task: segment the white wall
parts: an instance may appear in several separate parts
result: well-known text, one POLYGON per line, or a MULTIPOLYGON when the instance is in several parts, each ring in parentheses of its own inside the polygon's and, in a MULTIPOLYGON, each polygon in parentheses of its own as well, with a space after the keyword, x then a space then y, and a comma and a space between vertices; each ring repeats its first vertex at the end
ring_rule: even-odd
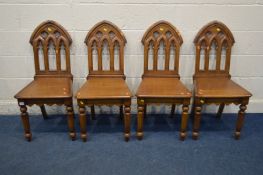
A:
MULTIPOLYGON (((127 76, 127 83, 134 94, 138 86, 143 69, 143 48, 140 41, 146 29, 155 22, 162 19, 170 22, 175 25, 182 35, 184 42, 181 52, 180 65, 180 73, 183 81, 191 90, 192 76, 194 69, 194 50, 193 39, 199 29, 207 23, 213 20, 219 20, 226 24, 231 30, 235 38, 236 42, 233 48, 233 54, 231 64, 231 73, 234 80, 242 85, 252 92, 253 96, 248 107, 248 112, 263 112, 263 93, 261 92, 263 83, 263 55, 263 0, 198 0, 162 0, 90 0, 0 0, 0 114, 18 114, 19 110, 16 102, 13 96, 17 92, 29 82, 31 81, 34 74, 33 58, 33 54, 31 46, 28 42, 31 34, 35 27, 43 21, 49 19, 55 20, 66 28, 69 32, 73 40, 73 44, 71 50, 72 70, 74 77, 74 93, 79 88, 84 81, 87 73, 87 53, 85 45, 83 41, 89 29, 98 22, 105 19, 111 21, 121 28, 127 39, 127 44, 125 50, 125 72, 127 76)), ((238 108, 235 106, 229 106, 225 112, 236 112, 238 108)), ((62 108, 53 107, 48 110, 54 113, 60 112, 62 108)), ((216 108, 205 108, 206 112, 214 112, 216 108)), ((168 107, 157 107, 157 110, 167 111, 168 107)), ((35 107, 30 112, 39 112, 39 109, 35 107)), ((109 112, 109 108, 105 108, 103 112, 109 112)), ((132 109, 136 112, 135 104, 132 109)), ((133 103, 137 101, 134 98, 133 103)))

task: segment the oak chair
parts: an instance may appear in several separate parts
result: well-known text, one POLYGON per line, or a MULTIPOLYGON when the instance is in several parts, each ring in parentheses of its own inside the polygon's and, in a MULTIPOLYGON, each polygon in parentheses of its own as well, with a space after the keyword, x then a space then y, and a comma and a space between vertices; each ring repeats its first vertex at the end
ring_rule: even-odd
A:
POLYGON ((102 21, 94 26, 88 33, 85 40, 85 44, 87 45, 88 53, 88 60, 89 74, 86 79, 87 79, 83 86, 79 89, 76 95, 77 101, 79 108, 81 135, 82 140, 86 141, 87 137, 86 130, 86 125, 85 106, 91 106, 91 114, 94 119, 94 105, 119 105, 121 114, 123 113, 123 105, 124 107, 124 137, 127 142, 130 137, 130 117, 131 93, 125 81, 124 68, 124 48, 126 40, 123 34, 119 28, 110 22, 106 21, 102 21), (107 54, 104 52, 108 52, 107 54))
POLYGON ((142 43, 144 46, 144 72, 142 76, 142 81, 139 87, 136 95, 137 97, 138 110, 137 125, 137 137, 140 141, 143 137, 143 118, 145 117, 147 104, 172 104, 172 114, 174 111, 176 104, 182 104, 182 118, 180 135, 180 139, 184 140, 186 136, 186 132, 189 106, 191 97, 191 92, 184 86, 180 80, 179 72, 179 58, 180 48, 183 42, 182 38, 180 34, 174 26, 168 22, 164 21, 159 21, 151 26, 145 33, 142 39, 142 43), (153 65, 154 66, 150 67, 150 58, 152 54, 152 58, 153 65), (164 58, 163 64, 160 60, 162 55, 164 58), (151 49, 153 53, 148 53, 151 49), (163 53, 159 52, 163 49, 163 53))
POLYGON ((37 105, 40 106, 43 117, 45 119, 47 118, 47 114, 45 108, 45 104, 50 106, 55 104, 60 105, 65 105, 68 115, 68 120, 69 134, 72 140, 74 140, 76 136, 74 125, 74 116, 72 98, 72 85, 73 77, 71 73, 70 62, 70 46, 72 42, 71 38, 67 31, 60 25, 54 21, 49 20, 40 24, 35 30, 31 36, 30 42, 33 47, 34 56, 35 72, 34 80, 25 87, 14 96, 18 101, 21 113, 21 117, 24 128, 25 138, 29 141, 31 141, 32 135, 30 129, 29 117, 27 111, 27 106, 37 105), (52 55, 53 51, 55 53, 52 55))
POLYGON ((243 123, 246 106, 249 102, 249 98, 253 95, 252 94, 231 80, 231 76, 229 72, 230 68, 231 49, 235 41, 233 36, 230 30, 222 23, 217 21, 213 21, 204 26, 199 32, 196 37, 194 41, 196 49, 196 55, 195 72, 193 76, 194 86, 194 104, 193 108, 195 111, 194 118, 193 139, 198 139, 199 133, 201 114, 202 105, 207 104, 215 104, 220 106, 217 113, 217 117, 220 118, 224 108, 224 106, 233 103, 237 105, 240 104, 236 125, 235 138, 238 139, 240 138, 240 133, 243 123))

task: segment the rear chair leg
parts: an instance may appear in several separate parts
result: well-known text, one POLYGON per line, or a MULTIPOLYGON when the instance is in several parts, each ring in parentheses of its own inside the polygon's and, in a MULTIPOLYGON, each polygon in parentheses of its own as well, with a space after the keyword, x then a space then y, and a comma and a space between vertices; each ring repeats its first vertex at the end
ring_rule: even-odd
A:
POLYGON ((42 113, 43 119, 47 119, 48 118, 45 107, 44 105, 40 105, 40 108, 42 113))
POLYGON ((91 107, 91 118, 92 120, 96 120, 95 113, 95 106, 93 104, 91 107))
POLYGON ((221 118, 223 110, 224 110, 225 104, 223 103, 221 103, 218 110, 216 117, 219 118, 221 118))
POLYGON ((174 104, 172 104, 171 111, 171 115, 169 116, 173 117, 175 112, 175 109, 176 105, 174 104))
POLYGON ((144 118, 148 117, 147 116, 147 104, 144 104, 144 111, 143 115, 144 113, 144 118))
POLYGON ((123 106, 122 104, 119 108, 120 112, 120 119, 124 118, 123 117, 123 106))
POLYGON ((195 114, 195 99, 194 97, 193 101, 190 113, 190 117, 193 118, 194 118, 195 114))

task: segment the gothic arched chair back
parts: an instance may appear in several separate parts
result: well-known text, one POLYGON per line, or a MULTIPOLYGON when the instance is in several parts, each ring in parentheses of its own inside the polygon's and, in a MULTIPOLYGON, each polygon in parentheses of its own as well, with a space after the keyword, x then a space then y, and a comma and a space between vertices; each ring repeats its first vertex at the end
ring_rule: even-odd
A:
POLYGON ((223 112, 225 105, 234 104, 240 104, 236 126, 235 137, 237 140, 240 136, 240 132, 243 125, 244 117, 245 110, 250 98, 252 94, 241 86, 232 80, 229 72, 230 68, 231 50, 233 45, 235 41, 231 32, 223 23, 216 21, 212 21, 203 27, 199 32, 196 37, 194 41, 196 49, 196 54, 195 73, 193 77, 194 81, 194 103, 192 107, 194 113, 193 138, 197 139, 199 135, 199 132, 202 107, 203 105, 214 104, 219 105, 218 111, 216 116, 220 118, 223 112))
POLYGON ((183 39, 178 31, 173 25, 168 22, 164 21, 159 21, 151 26, 145 33, 142 39, 142 43, 144 46, 144 76, 156 76, 179 77, 178 71, 179 65, 179 60, 180 48, 183 42, 183 39), (148 68, 151 66, 149 62, 152 62, 152 68, 148 68), (160 60, 162 56, 165 60, 160 60))
POLYGON ((187 123, 188 111, 191 97, 191 93, 184 85, 180 80, 179 72, 179 64, 180 48, 183 42, 183 40, 180 34, 174 26, 168 22, 164 21, 158 21, 149 27, 145 33, 142 39, 142 43, 144 46, 144 72, 142 76, 142 80, 139 86, 136 94, 137 98, 138 113, 137 120, 137 138, 142 139, 144 134, 143 131, 143 122, 147 112, 147 105, 152 104, 168 104, 172 105, 171 113, 173 116, 175 109, 176 105, 182 105, 182 120, 180 134, 180 139, 185 140, 187 123))
POLYGON ((21 113, 21 117, 24 129, 25 138, 29 141, 33 138, 30 129, 29 116, 27 110, 27 106, 37 105, 40 106, 41 111, 45 120, 47 118, 47 114, 45 109, 45 105, 65 105, 68 115, 68 120, 69 134, 72 140, 76 139, 76 135, 74 125, 74 118, 72 95, 72 89, 73 75, 71 74, 70 61, 70 46, 72 42, 71 38, 67 31, 60 25, 54 21, 49 20, 42 23, 35 29, 30 38, 30 42, 33 47, 35 67, 35 76, 33 81, 32 81, 15 95, 15 97, 18 101, 21 113))
POLYGON ((124 35, 118 27, 112 23, 108 21, 102 21, 94 26, 88 33, 85 40, 88 50, 88 60, 89 72, 89 76, 103 76, 107 75, 114 76, 119 76, 124 77, 124 47, 126 43, 126 40, 124 35), (97 66, 93 63, 97 61, 97 66), (105 56, 108 58, 104 59, 104 57, 105 56), (110 68, 104 68, 108 66, 110 68), (95 55, 97 58, 96 60, 95 55))
POLYGON ((96 118, 95 117, 95 105, 110 105, 108 106, 116 105, 120 106, 120 113, 122 117, 124 112, 124 136, 126 141, 128 141, 130 137, 130 113, 131 97, 132 95, 125 81, 124 68, 124 48, 126 41, 125 37, 119 28, 110 22, 106 21, 103 21, 96 24, 88 33, 85 40, 88 50, 88 60, 89 74, 86 81, 78 91, 76 95, 77 100, 79 108, 80 123, 81 137, 83 141, 86 141, 87 137, 85 106, 90 106, 92 119, 96 118))
POLYGON ((194 77, 221 76, 230 77, 229 71, 230 67, 231 49, 235 41, 233 36, 231 32, 227 27, 227 26, 222 23, 217 21, 212 21, 214 22, 209 23, 200 30, 196 37, 194 41, 196 49, 196 54, 195 73, 194 77))
POLYGON ((71 76, 70 59, 70 47, 72 40, 70 36, 66 30, 60 25, 54 21, 49 20, 42 23, 36 28, 31 36, 30 41, 33 47, 34 54, 35 68, 36 76, 41 75, 55 75, 53 76, 60 75, 71 76))

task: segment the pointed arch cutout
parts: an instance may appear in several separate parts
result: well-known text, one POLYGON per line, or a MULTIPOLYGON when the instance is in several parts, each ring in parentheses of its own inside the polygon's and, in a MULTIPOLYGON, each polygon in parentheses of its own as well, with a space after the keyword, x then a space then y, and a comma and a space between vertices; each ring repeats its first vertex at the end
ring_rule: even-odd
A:
POLYGON ((69 34, 64 27, 59 24, 56 22, 52 20, 48 20, 43 22, 39 25, 37 27, 32 34, 30 38, 30 42, 33 46, 33 41, 37 38, 44 32, 46 32, 48 36, 48 34, 52 34, 58 32, 67 40, 68 40, 70 46, 72 42, 72 40, 69 34))
POLYGON ((180 33, 179 32, 172 24, 166 21, 163 20, 159 21, 150 26, 145 33, 141 41, 144 45, 146 41, 153 36, 154 36, 154 32, 159 32, 163 34, 166 34, 166 32, 171 32, 171 35, 175 37, 176 41, 181 45, 183 42, 183 40, 180 33))
POLYGON ((72 40, 68 32, 61 25, 56 22, 51 20, 47 20, 38 25, 32 34, 30 40, 30 42, 33 47, 34 54, 35 68, 36 75, 51 75, 62 74, 71 76, 70 59, 70 47, 72 40), (40 59, 39 54, 39 43, 43 44, 42 52, 43 50, 43 60, 38 60, 40 59), (44 63, 44 70, 40 70, 41 65, 39 64, 43 61, 44 63), (61 63, 66 62, 65 70, 61 63), (60 54, 65 53, 65 56, 60 54))
POLYGON ((179 58, 180 48, 183 42, 181 35, 177 29, 170 23, 166 21, 162 20, 155 23, 148 28, 145 33, 141 41, 144 46, 144 76, 154 76, 175 77, 179 77, 179 58), (164 50, 163 56, 159 58, 160 55, 159 51, 160 49, 164 50), (152 61, 153 63, 153 70, 148 68, 152 61), (149 51, 153 50, 153 62, 151 59, 152 57, 149 52, 149 51), (157 64, 162 64, 164 62, 164 69, 158 69, 163 67, 157 64), (171 54, 171 50, 175 50, 174 55, 171 54), (161 58, 165 58, 163 62, 159 60, 161 58), (163 45, 160 45, 161 41, 163 41, 163 45))
POLYGON ((91 28, 86 37, 84 42, 87 46, 88 50, 88 58, 89 72, 89 76, 98 76, 111 75, 124 77, 124 47, 126 43, 126 39, 124 35, 120 29, 117 26, 110 22, 105 20, 98 23, 93 27, 91 28), (110 60, 104 59, 102 58, 104 54, 103 53, 103 49, 104 51, 106 46, 109 54, 107 57, 110 60), (119 47, 118 48, 118 60, 114 61, 115 59, 116 44, 116 42, 119 47), (98 62, 98 68, 93 67, 93 61, 98 62), (104 71, 105 64, 109 64, 110 70, 106 69, 104 71), (119 64, 119 68, 115 68, 115 62, 119 64), (93 50, 96 49, 97 55, 93 55, 93 50), (95 49, 94 46, 93 48, 94 42, 97 47, 95 49), (104 42, 108 43, 106 44, 108 45, 104 45, 104 42), (98 60, 93 60, 96 59, 98 60))
POLYGON ((231 51, 232 47, 235 42, 233 35, 229 28, 224 24, 221 22, 217 21, 213 21, 201 28, 201 29, 197 34, 194 40, 194 41, 196 48, 196 56, 195 69, 195 73, 194 77, 207 76, 219 76, 230 77, 229 71, 230 67, 231 51), (210 57, 216 57, 216 67, 211 69, 210 67, 209 69, 210 62, 213 61, 210 57), (226 51, 226 53, 225 60, 222 60, 222 52, 223 52, 226 51), (200 57, 205 57, 204 62, 205 63, 201 63, 200 57), (213 42, 215 42, 217 47, 213 47, 213 42), (221 67, 223 62, 224 62, 223 70, 221 67), (211 54, 214 50, 215 51, 215 55, 211 54), (201 55, 202 51, 204 51, 204 55, 201 55), (204 69, 199 68, 204 66, 204 69), (202 44, 205 43, 205 45, 202 44))
POLYGON ((121 30, 114 24, 106 20, 104 20, 98 23, 94 26, 91 28, 86 37, 84 42, 85 44, 86 42, 87 46, 90 40, 91 42, 92 36, 93 38, 96 33, 100 32, 105 35, 105 34, 109 34, 110 32, 111 31, 116 34, 117 38, 121 41, 122 41, 125 46, 126 42, 127 42, 125 37, 121 30))
POLYGON ((235 42, 232 32, 230 30, 226 25, 219 21, 213 21, 201 28, 201 29, 197 34, 194 40, 194 43, 197 45, 202 40, 205 38, 208 39, 208 36, 206 34, 209 32, 214 35, 219 33, 226 37, 227 40, 230 41, 229 44, 233 45, 235 42))

